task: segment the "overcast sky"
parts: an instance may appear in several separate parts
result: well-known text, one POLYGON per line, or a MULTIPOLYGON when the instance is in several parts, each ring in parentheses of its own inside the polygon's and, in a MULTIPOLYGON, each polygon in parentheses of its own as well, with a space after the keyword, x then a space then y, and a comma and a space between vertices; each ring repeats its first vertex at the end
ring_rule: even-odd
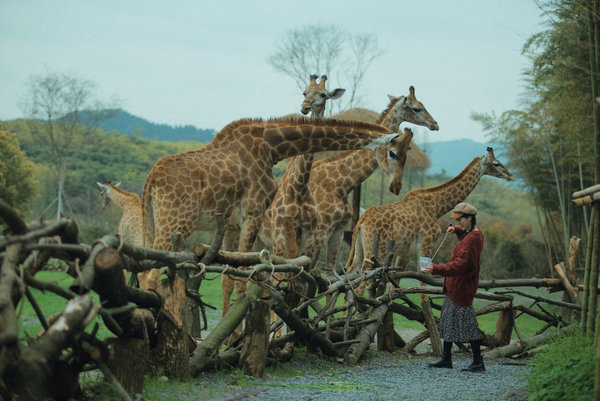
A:
MULTIPOLYGON (((544 28, 541 12, 532 0, 394 0, 378 1, 328 0, 295 2, 280 0, 163 1, 143 0, 1 0, 0 5, 0 120, 22 117, 17 103, 30 76, 54 72, 72 73, 96 83, 101 98, 119 97, 123 109, 154 122, 219 130, 231 121, 245 117, 270 117, 299 112, 302 96, 292 79, 274 70, 266 61, 289 30, 316 23, 336 25, 352 33, 374 34, 385 53, 374 61, 366 75, 362 107, 379 112, 387 105, 387 94, 406 95, 411 84, 416 88, 416 94, 440 125, 440 132, 426 134, 426 129, 417 128, 417 142, 445 140, 468 138, 481 142, 487 141, 479 125, 470 119, 471 112, 502 112, 516 107, 524 86, 521 74, 527 63, 520 50, 528 37, 544 28)), ((328 81, 328 89, 345 85, 332 79, 328 81)))

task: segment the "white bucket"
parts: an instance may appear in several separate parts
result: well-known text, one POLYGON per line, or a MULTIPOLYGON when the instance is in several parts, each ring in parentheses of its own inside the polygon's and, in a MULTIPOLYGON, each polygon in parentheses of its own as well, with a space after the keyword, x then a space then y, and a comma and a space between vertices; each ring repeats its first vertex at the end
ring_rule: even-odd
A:
POLYGON ((421 258, 420 256, 420 269, 423 270, 428 266, 432 265, 431 264, 431 258, 422 256, 421 258))

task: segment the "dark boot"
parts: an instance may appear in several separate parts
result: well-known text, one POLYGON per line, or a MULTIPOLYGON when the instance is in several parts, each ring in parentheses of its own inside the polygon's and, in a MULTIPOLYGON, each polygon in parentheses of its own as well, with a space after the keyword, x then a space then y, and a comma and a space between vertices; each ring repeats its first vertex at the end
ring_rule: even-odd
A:
POLYGON ((452 368, 451 353, 452 342, 448 342, 444 341, 443 346, 444 348, 443 355, 442 359, 434 363, 429 363, 428 365, 429 367, 438 368, 452 368))
POLYGON ((473 355, 473 362, 467 367, 462 369, 463 371, 476 372, 482 372, 486 371, 482 356, 481 355, 480 347, 481 343, 479 339, 476 341, 471 341, 470 344, 472 349, 473 355))

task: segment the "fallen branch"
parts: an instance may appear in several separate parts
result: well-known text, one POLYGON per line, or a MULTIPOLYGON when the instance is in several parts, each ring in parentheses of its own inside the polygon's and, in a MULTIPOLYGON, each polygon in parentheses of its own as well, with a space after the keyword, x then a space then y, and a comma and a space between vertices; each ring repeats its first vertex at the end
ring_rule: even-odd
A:
POLYGON ((558 334, 558 331, 554 332, 549 332, 537 335, 524 340, 514 342, 506 346, 498 347, 484 353, 484 355, 487 359, 506 358, 523 352, 549 340, 558 334))

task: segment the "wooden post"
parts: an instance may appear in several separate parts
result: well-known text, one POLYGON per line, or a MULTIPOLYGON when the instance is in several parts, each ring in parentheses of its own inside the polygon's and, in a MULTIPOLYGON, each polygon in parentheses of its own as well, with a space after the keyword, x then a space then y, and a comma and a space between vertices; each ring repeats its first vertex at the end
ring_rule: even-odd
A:
POLYGON ((514 324, 514 318, 515 312, 512 307, 512 303, 510 303, 510 307, 500 311, 498 317, 495 332, 495 337, 497 341, 499 346, 504 346, 510 344, 511 336, 513 330, 514 324))
POLYGON ((240 358, 240 362, 245 368, 247 374, 256 377, 262 377, 266 366, 269 340, 269 320, 270 307, 268 302, 264 300, 258 299, 251 303, 246 319, 246 325, 240 358))
POLYGON ((393 317, 393 313, 387 311, 382 320, 382 322, 377 332, 377 350, 380 351, 394 352, 396 345, 396 338, 394 335, 393 317))
POLYGON ((144 376, 149 358, 149 344, 148 339, 124 339, 120 338, 110 344, 110 355, 107 364, 109 368, 117 379, 128 393, 142 393, 143 388, 144 376))
POLYGON ((185 283, 183 279, 176 276, 172 281, 167 278, 158 281, 156 291, 165 298, 163 309, 159 313, 157 319, 158 344, 152 353, 153 362, 161 374, 173 379, 186 380, 189 376, 189 366, 188 325, 186 318, 185 311, 186 300, 185 283))
POLYGON ((426 296, 421 303, 422 312, 426 322, 426 326, 428 330, 432 348, 433 353, 438 356, 442 356, 443 349, 438 330, 436 322, 432 312, 431 302, 430 298, 426 296))
MULTIPOLYGON (((388 310, 383 318, 381 325, 377 332, 377 350, 382 351, 393 352, 399 343, 402 348, 405 344, 404 340, 395 332, 394 328, 393 313, 388 310)), ((385 266, 390 266, 392 262, 393 256, 392 252, 395 245, 395 241, 388 241, 386 248, 386 254, 381 256, 384 260, 385 266)), ((388 280, 387 272, 385 275, 384 273, 385 280, 382 280, 382 285, 379 286, 376 296, 382 296, 385 292, 388 280)))

